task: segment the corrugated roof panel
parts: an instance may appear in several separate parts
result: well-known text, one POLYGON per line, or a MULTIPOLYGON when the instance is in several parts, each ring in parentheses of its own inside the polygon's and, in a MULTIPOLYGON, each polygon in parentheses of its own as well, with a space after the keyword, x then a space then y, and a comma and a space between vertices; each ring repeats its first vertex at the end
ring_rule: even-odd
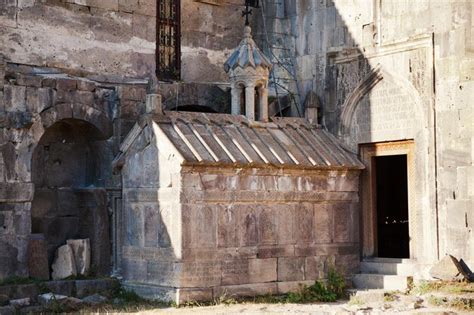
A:
POLYGON ((298 165, 302 162, 297 159, 297 158, 289 154, 289 150, 284 148, 289 148, 282 141, 275 137, 269 132, 269 128, 254 128, 259 131, 257 132, 259 137, 274 155, 278 155, 279 159, 283 164, 290 163, 294 163, 298 165))
POLYGON ((244 117, 223 114, 187 113, 174 112, 153 118, 165 134, 181 153, 188 163, 255 165, 273 165, 277 167, 334 168, 353 168, 362 169, 363 165, 354 155, 344 150, 335 137, 316 126, 309 124, 305 119, 291 118, 276 118, 271 123, 251 122, 244 117))
POLYGON ((277 156, 269 150, 269 149, 258 136, 255 128, 250 128, 246 126, 241 126, 239 129, 249 142, 252 147, 262 160, 264 160, 266 164, 280 165, 285 163, 277 156))
POLYGON ((198 133, 204 142, 208 147, 207 149, 216 160, 216 162, 229 163, 233 162, 227 153, 219 144, 213 136, 211 131, 205 126, 201 124, 195 124, 191 127, 198 133))
POLYGON ((163 132, 174 145, 177 149, 183 156, 185 160, 192 162, 196 162, 198 161, 195 156, 185 143, 182 140, 176 132, 171 124, 167 123, 161 123, 163 124, 159 124, 159 126, 163 132))
POLYGON ((235 145, 232 140, 230 135, 228 135, 220 125, 212 124, 207 126, 211 131, 216 141, 221 147, 223 151, 226 151, 229 156, 230 156, 234 163, 248 163, 247 159, 242 153, 235 145))
POLYGON ((294 128, 290 127, 284 129, 281 131, 290 137, 291 137, 292 141, 294 141, 306 157, 313 166, 320 165, 324 165, 326 164, 324 160, 315 152, 313 147, 311 146, 309 142, 304 139, 294 128))
POLYGON ((207 149, 202 143, 196 136, 193 132, 189 125, 181 121, 174 122, 174 129, 182 138, 184 135, 184 139, 182 139, 187 145, 188 147, 194 154, 199 161, 215 162, 215 160, 207 149))
POLYGON ((248 163, 265 163, 258 155, 252 147, 249 142, 241 133, 238 128, 234 125, 227 126, 223 126, 230 137, 230 141, 232 141, 238 149, 245 157, 248 161, 248 163))
POLYGON ((307 144, 311 147, 313 152, 319 156, 319 158, 323 161, 326 166, 335 166, 337 165, 337 161, 336 161, 330 157, 330 155, 326 153, 317 140, 316 140, 311 132, 305 128, 297 128, 296 131, 307 144))
POLYGON ((344 161, 338 156, 337 152, 334 147, 333 149, 331 146, 332 145, 327 143, 328 139, 324 138, 324 133, 319 130, 317 131, 313 129, 309 130, 309 132, 314 135, 312 139, 314 139, 318 144, 320 149, 322 149, 321 153, 327 154, 328 158, 334 161, 333 163, 336 165, 344 166, 344 161))
POLYGON ((299 144, 296 139, 291 138, 285 133, 286 129, 269 128, 268 131, 272 134, 274 138, 278 139, 283 148, 287 150, 288 154, 291 154, 298 161, 300 165, 305 165, 312 166, 316 165, 316 161, 309 158, 304 149, 299 144))
POLYGON ((333 143, 335 148, 339 150, 344 157, 346 158, 348 165, 358 165, 362 167, 364 167, 363 163, 357 159, 356 154, 347 151, 339 142, 335 137, 335 136, 329 133, 325 133, 325 136, 329 138, 329 140, 333 143))

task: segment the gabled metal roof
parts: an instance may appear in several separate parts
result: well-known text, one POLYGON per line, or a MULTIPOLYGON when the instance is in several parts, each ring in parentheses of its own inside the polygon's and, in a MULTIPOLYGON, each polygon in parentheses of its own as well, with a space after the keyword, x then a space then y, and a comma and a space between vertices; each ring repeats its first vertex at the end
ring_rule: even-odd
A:
POLYGON ((338 169, 363 169, 364 166, 353 153, 345 150, 333 135, 317 126, 309 124, 305 119, 297 118, 273 118, 272 122, 266 123, 251 121, 242 116, 219 114, 180 112, 166 112, 165 115, 155 116, 152 119, 159 127, 183 157, 185 164, 224 164, 245 166, 249 165, 262 166, 338 169))

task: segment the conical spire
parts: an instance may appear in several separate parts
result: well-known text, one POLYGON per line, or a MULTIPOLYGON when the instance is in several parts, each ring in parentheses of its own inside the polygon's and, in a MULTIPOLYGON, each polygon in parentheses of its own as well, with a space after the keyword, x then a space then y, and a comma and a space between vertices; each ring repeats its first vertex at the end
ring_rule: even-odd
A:
POLYGON ((225 72, 228 72, 237 68, 237 67, 241 67, 243 70, 247 67, 251 67, 255 69, 261 67, 270 70, 272 66, 271 62, 268 59, 258 47, 254 41, 251 34, 251 26, 245 26, 244 31, 244 37, 239 45, 231 55, 224 65, 225 72))

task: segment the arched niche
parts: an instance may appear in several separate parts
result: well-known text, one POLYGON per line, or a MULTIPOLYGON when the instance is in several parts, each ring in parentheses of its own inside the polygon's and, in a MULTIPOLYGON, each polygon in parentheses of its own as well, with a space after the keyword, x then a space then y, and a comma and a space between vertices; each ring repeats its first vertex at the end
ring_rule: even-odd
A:
POLYGON ((107 193, 105 189, 105 167, 102 160, 104 141, 104 134, 93 124, 80 119, 66 118, 57 121, 51 124, 45 129, 32 154, 32 181, 35 187, 34 195, 31 207, 31 228, 33 234, 43 234, 47 244, 49 265, 51 266, 56 249, 60 246, 65 244, 68 239, 80 239, 89 238, 91 242, 92 269, 97 274, 107 274, 110 262, 109 214, 107 208, 107 193))

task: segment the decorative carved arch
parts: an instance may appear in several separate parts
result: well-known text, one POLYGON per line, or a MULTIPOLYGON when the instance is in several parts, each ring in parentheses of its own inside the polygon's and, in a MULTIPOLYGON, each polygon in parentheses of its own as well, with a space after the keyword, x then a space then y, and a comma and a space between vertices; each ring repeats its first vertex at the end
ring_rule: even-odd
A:
POLYGON ((355 111, 360 100, 383 79, 383 74, 380 65, 377 65, 372 71, 354 90, 346 100, 343 105, 343 110, 341 114, 341 121, 339 131, 339 136, 343 138, 347 136, 350 130, 352 119, 355 111))
POLYGON ((423 128, 428 125, 428 121, 422 111, 423 107, 423 103, 418 91, 408 80, 395 74, 389 72, 383 69, 381 65, 377 64, 372 70, 370 74, 358 85, 346 100, 343 105, 343 109, 341 115, 341 122, 339 128, 339 137, 343 139, 349 135, 354 114, 359 104, 360 100, 385 78, 389 78, 397 84, 405 89, 409 95, 410 94, 415 105, 414 109, 417 115, 422 121, 423 128))

